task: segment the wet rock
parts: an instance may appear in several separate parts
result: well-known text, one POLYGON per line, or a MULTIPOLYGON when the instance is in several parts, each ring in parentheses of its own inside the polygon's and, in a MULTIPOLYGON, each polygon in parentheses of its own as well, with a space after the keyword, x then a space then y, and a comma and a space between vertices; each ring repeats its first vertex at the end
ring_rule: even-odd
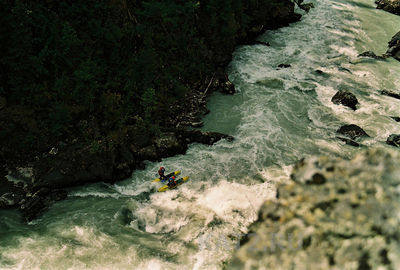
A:
POLYGON ((289 64, 280 64, 279 63, 278 68, 288 68, 292 66, 289 64))
POLYGON ((17 206, 20 201, 24 198, 23 194, 19 193, 10 192, 3 194, 0 198, 0 209, 2 209, 17 206))
POLYGON ((202 127, 204 123, 201 121, 197 122, 193 122, 192 121, 191 126, 196 128, 201 127, 202 127))
POLYGON ((348 138, 340 137, 338 136, 337 138, 341 140, 346 143, 346 144, 351 146, 358 147, 360 146, 360 144, 348 138))
POLYGON ((397 99, 400 99, 400 93, 394 91, 388 90, 382 90, 381 93, 383 95, 389 96, 397 99))
POLYGON ((250 235, 245 236, 229 265, 228 269, 367 269, 400 269, 400 260, 397 254, 400 243, 400 221, 397 217, 400 207, 398 197, 400 152, 381 149, 373 149, 357 154, 351 161, 326 156, 309 158, 298 163, 292 171, 292 181, 278 184, 279 198, 266 201, 260 209, 257 221, 249 227, 250 235), (324 179, 317 185, 309 185, 310 177, 324 179))
POLYGON ((400 61, 400 32, 397 33, 397 34, 392 37, 391 41, 389 41, 388 46, 389 47, 386 53, 387 56, 391 56, 400 61))
POLYGON ((400 147, 400 134, 391 134, 387 139, 386 143, 393 146, 400 147))
POLYGON ((368 51, 364 52, 358 55, 360 57, 368 57, 375 58, 377 55, 372 51, 368 51))
POLYGON ((364 52, 358 55, 358 57, 364 57, 373 58, 378 60, 382 60, 386 58, 385 56, 378 56, 372 51, 368 51, 364 52))
POLYGON ((377 5, 377 9, 382 9, 388 12, 398 15, 400 15, 400 1, 396 0, 376 0, 375 2, 377 5))
POLYGON ((358 104, 358 101, 355 95, 347 91, 344 91, 340 90, 333 96, 331 100, 333 103, 338 105, 341 104, 355 110, 357 109, 356 105, 358 104))
POLYGON ((400 122, 400 117, 392 116, 391 118, 397 122, 400 122))
POLYGON ((311 8, 314 8, 314 4, 311 2, 307 3, 303 3, 303 0, 297 0, 293 1, 298 5, 298 7, 307 12, 309 12, 311 8))
POLYGON ((180 131, 179 134, 182 138, 188 139, 187 143, 200 143, 204 144, 211 145, 217 142, 222 139, 226 139, 228 141, 233 141, 233 137, 228 135, 216 132, 202 132, 198 130, 193 130, 191 131, 180 131))
POLYGON ((34 219, 51 205, 54 201, 64 200, 67 196, 67 192, 63 190, 57 190, 46 188, 41 188, 35 193, 30 197, 27 197, 25 201, 21 204, 20 209, 23 215, 27 221, 31 221, 34 219))
POLYGON ((49 156, 39 160, 34 165, 34 172, 35 182, 33 186, 33 192, 45 187, 47 188, 60 189, 83 184, 103 181, 104 182, 111 182, 115 181, 114 174, 114 170, 122 159, 116 148, 108 150, 106 150, 101 144, 94 149, 90 148, 71 147, 62 152, 61 152, 54 156, 49 156))
POLYGON ((262 41, 256 40, 249 40, 248 43, 242 45, 257 45, 270 46, 270 44, 271 43, 262 41))
POLYGON ((230 80, 226 78, 226 79, 221 82, 220 83, 220 91, 223 93, 233 95, 236 91, 233 83, 229 81, 230 80))
POLYGON ((370 137, 363 129, 356 125, 352 124, 348 125, 344 125, 337 130, 337 132, 348 137, 353 140, 360 137, 370 137))

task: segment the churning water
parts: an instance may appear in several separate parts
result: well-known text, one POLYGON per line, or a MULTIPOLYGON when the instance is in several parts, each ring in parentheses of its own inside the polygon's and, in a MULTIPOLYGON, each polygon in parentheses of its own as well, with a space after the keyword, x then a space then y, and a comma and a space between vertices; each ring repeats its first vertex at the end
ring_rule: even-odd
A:
POLYGON ((210 113, 205 119, 203 130, 224 132, 235 136, 234 142, 221 141, 212 146, 193 144, 186 154, 166 159, 159 163, 148 163, 145 171, 135 171, 131 178, 113 185, 97 184, 71 189, 67 200, 54 204, 43 216, 29 224, 24 224, 16 211, 1 211, 0 228, 0 269, 7 269, 204 269, 220 269, 236 247, 239 237, 246 232, 247 226, 257 218, 257 210, 264 200, 275 196, 275 182, 287 180, 291 167, 299 158, 320 154, 348 157, 360 149, 346 145, 336 138, 336 131, 342 124, 357 124, 372 137, 361 142, 367 146, 382 145, 390 133, 400 133, 400 125, 389 116, 400 116, 399 100, 379 95, 379 89, 400 89, 400 63, 392 59, 381 61, 356 57, 360 53, 371 49, 380 55, 386 51, 387 43, 400 28, 400 17, 375 9, 374 0, 320 0, 314 1, 315 7, 301 21, 285 28, 265 33, 259 38, 270 43, 270 47, 259 45, 239 47, 235 52, 228 74, 239 92, 233 96, 213 95, 209 103, 210 113), (154 192, 156 188, 151 182, 161 164, 171 170, 181 169, 184 175, 191 175, 191 180, 175 190, 163 193, 154 192), (356 95, 360 103, 357 111, 333 104, 330 100, 337 90, 348 90, 356 95), (278 69, 278 64, 291 64, 289 68, 278 69))

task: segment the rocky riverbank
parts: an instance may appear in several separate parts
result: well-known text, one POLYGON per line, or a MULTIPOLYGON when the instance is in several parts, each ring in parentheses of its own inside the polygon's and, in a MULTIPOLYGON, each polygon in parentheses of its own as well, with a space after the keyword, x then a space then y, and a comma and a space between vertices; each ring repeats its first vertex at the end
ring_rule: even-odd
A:
POLYGON ((375 3, 377 4, 377 8, 380 9, 390 12, 394 14, 400 15, 400 1, 396 0, 376 0, 375 3))
MULTIPOLYGON (((38 150, 28 156, 15 153, 15 158, 0 155, 2 175, 0 180, 4 188, 0 191, 0 208, 16 207, 21 210, 25 218, 29 221, 33 219, 55 201, 65 199, 68 195, 63 189, 69 187, 101 181, 112 183, 129 177, 134 170, 144 168, 144 160, 155 161, 178 154, 184 154, 191 143, 200 143, 211 145, 222 139, 232 140, 232 136, 213 132, 205 132, 186 130, 187 126, 198 127, 202 126, 201 117, 208 112, 206 105, 206 99, 213 91, 220 91, 231 95, 235 92, 234 87, 225 74, 225 66, 230 62, 232 50, 226 50, 221 53, 225 56, 215 59, 217 67, 212 76, 203 78, 187 87, 192 90, 170 107, 164 116, 158 130, 150 131, 142 118, 134 117, 126 122, 125 126, 107 134, 103 134, 103 126, 107 124, 101 121, 102 117, 86 117, 78 122, 70 135, 62 141, 38 142, 38 150), (103 138, 88 143, 80 134, 90 137, 99 137, 103 138), (27 168, 28 173, 23 176, 20 172, 22 167, 27 168), (12 181, 14 178, 20 180, 21 176, 23 181, 12 181)), ((253 18, 246 32, 237 39, 236 44, 251 44, 257 36, 266 30, 287 25, 300 19, 301 15, 294 13, 294 3, 288 0, 276 5, 269 15, 262 18, 253 18)), ((23 110, 18 106, 12 107, 7 104, 7 100, 0 98, 0 120, 19 125, 37 130, 38 123, 33 118, 33 110, 23 110)), ((8 155, 14 154, 11 146, 2 145, 8 155)))
MULTIPOLYGON (((227 269, 400 269, 400 244, 399 218, 400 204, 399 198, 400 152, 395 149, 376 149, 363 149, 350 160, 324 156, 307 158, 300 161, 293 167, 290 182, 278 184, 276 198, 265 202, 258 213, 258 220, 249 227, 249 234, 241 239, 239 248, 228 265, 227 269)), ((338 138, 353 146, 359 147, 361 138, 370 136, 360 127, 350 123, 337 130, 338 138)), ((400 60, 400 32, 389 41, 387 52, 381 57, 372 52, 361 53, 359 57, 369 57, 378 60, 384 60, 390 57, 400 60)), ((331 100, 334 104, 348 107, 354 111, 361 107, 354 93, 347 91, 338 91, 331 100)), ((377 0, 378 8, 399 15, 400 0, 377 0)), ((399 89, 381 89, 380 94, 396 99, 400 99, 399 89)), ((385 143, 396 147, 400 147, 400 134, 390 134, 385 143)), ((388 115, 397 121, 400 117, 388 115)))
POLYGON ((266 201, 259 212, 258 219, 250 228, 249 237, 241 240, 241 247, 235 254, 229 269, 400 269, 399 253, 400 243, 399 219, 398 214, 400 210, 399 196, 400 154, 396 150, 372 149, 358 154, 351 161, 330 157, 314 157, 298 162, 292 172, 290 182, 279 185, 276 199, 266 201))

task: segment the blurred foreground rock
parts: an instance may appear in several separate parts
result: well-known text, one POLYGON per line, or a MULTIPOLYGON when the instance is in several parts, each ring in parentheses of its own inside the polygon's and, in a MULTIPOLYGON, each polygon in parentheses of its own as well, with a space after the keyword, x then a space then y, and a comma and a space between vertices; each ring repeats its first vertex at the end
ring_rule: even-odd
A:
POLYGON ((241 247, 235 254, 228 268, 233 269, 379 269, 400 269, 400 166, 400 154, 396 151, 374 149, 358 154, 350 161, 329 157, 316 157, 301 161, 294 167, 290 183, 278 185, 278 198, 265 202, 260 211, 258 220, 250 228, 250 233, 241 242, 241 247))

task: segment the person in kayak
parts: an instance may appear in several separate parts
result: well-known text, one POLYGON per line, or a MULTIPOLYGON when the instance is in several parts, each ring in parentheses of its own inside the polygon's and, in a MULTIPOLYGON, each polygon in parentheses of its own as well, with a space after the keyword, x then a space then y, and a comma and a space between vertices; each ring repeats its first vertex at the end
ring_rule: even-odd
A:
POLYGON ((172 188, 176 186, 175 176, 173 176, 169 178, 168 182, 167 186, 168 184, 168 187, 172 188))
POLYGON ((168 179, 166 175, 165 177, 165 169, 164 167, 160 167, 160 169, 158 171, 159 177, 161 181, 166 181, 168 179))

